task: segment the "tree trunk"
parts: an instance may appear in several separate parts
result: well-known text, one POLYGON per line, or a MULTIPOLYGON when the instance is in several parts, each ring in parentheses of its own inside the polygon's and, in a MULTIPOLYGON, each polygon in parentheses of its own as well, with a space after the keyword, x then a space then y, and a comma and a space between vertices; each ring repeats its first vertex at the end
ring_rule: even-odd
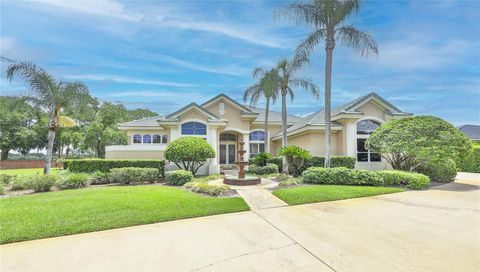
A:
POLYGON ((331 103, 331 86, 332 66, 332 62, 334 45, 334 41, 333 37, 328 37, 326 44, 326 54, 325 77, 325 162, 324 167, 329 168, 331 164, 331 103))
POLYGON ((1 155, 1 159, 2 161, 4 160, 8 160, 8 157, 10 149, 2 149, 1 155))
MULTIPOLYGON (((287 117, 286 98, 287 93, 286 89, 286 86, 282 86, 282 147, 284 147, 288 146, 287 127, 287 117)), ((283 173, 288 174, 288 164, 286 159, 284 155, 282 162, 283 168, 283 173)))
POLYGON ((44 174, 50 174, 50 170, 52 161, 53 153, 53 148, 55 136, 55 130, 49 128, 48 133, 47 139, 48 139, 47 147, 47 151, 46 162, 44 169, 44 174))
POLYGON ((264 129, 265 135, 264 144, 265 152, 270 153, 269 144, 269 138, 268 123, 269 109, 270 97, 267 96, 266 99, 266 104, 264 129))

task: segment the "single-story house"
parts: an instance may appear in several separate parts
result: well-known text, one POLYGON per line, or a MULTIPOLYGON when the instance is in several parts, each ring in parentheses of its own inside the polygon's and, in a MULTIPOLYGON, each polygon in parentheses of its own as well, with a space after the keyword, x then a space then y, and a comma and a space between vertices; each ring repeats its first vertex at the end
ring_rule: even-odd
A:
MULTIPOLYGON (((204 138, 216 151, 216 157, 209 160, 205 166, 201 168, 199 174, 219 173, 219 165, 232 164, 238 159, 238 143, 241 138, 245 143, 245 158, 251 158, 261 152, 269 152, 276 156, 282 145, 281 113, 273 111, 269 112, 269 130, 264 132, 264 109, 243 105, 223 93, 201 104, 192 103, 168 115, 137 120, 120 124, 119 129, 126 131, 128 136, 128 145, 106 146, 106 159, 162 159, 164 150, 169 143, 182 136, 192 136, 204 138), (269 140, 267 146, 263 143, 266 136, 269 140)), ((400 118, 412 115, 402 111, 377 94, 373 92, 332 109, 332 130, 331 147, 333 155, 345 155, 357 158, 356 168, 371 169, 385 169, 388 165, 378 154, 365 149, 364 142, 377 127, 391 119, 400 118)), ((325 134, 324 109, 303 117, 288 115, 287 122, 288 144, 299 146, 310 151, 312 155, 323 156, 325 151, 325 134)))
POLYGON ((475 125, 467 124, 465 125, 459 126, 458 129, 462 132, 470 139, 475 142, 480 143, 480 125, 475 125))

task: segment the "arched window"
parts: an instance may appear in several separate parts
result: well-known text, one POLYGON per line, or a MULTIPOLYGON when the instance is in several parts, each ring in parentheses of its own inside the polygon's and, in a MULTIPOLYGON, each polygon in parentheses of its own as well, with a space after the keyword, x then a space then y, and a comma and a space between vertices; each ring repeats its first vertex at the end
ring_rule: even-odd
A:
POLYGON ((357 134, 369 135, 380 126, 380 123, 376 121, 372 120, 363 120, 357 123, 357 134))
POLYGON ((147 135, 143 135, 143 143, 146 144, 150 144, 151 142, 151 135, 145 134, 147 135))
POLYGON ((368 120, 363 120, 357 123, 357 162, 381 162, 381 154, 373 152, 366 147, 365 143, 370 134, 372 134, 381 124, 378 122, 373 120, 367 119, 368 120))
POLYGON ((167 143, 167 135, 162 135, 162 143, 167 143))
POLYGON ((154 144, 159 143, 161 143, 161 136, 159 135, 153 135, 153 142, 154 144))
POLYGON ((250 141, 264 141, 265 139, 265 132, 263 131, 254 131, 252 132, 251 132, 249 137, 250 139, 250 141))
POLYGON ((264 142, 265 138, 265 132, 263 131, 254 131, 249 134, 250 143, 250 158, 254 158, 257 154, 265 152, 265 146, 264 142))
POLYGON ((135 134, 133 137, 133 143, 141 143, 142 141, 142 136, 139 134, 135 134))
POLYGON ((236 135, 232 133, 221 133, 220 136, 220 141, 236 141, 237 139, 236 135))
POLYGON ((206 125, 198 122, 188 122, 183 124, 182 123, 181 130, 183 135, 206 135, 206 125))

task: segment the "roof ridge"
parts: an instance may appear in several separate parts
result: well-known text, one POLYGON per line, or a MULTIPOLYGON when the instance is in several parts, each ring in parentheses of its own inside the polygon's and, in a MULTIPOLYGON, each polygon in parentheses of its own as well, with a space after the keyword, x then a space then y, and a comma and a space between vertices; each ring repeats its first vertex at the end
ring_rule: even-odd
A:
POLYGON ((227 99, 241 108, 247 110, 248 112, 252 112, 252 111, 232 98, 223 93, 221 93, 201 104, 202 107, 207 104, 221 97, 223 97, 227 99))

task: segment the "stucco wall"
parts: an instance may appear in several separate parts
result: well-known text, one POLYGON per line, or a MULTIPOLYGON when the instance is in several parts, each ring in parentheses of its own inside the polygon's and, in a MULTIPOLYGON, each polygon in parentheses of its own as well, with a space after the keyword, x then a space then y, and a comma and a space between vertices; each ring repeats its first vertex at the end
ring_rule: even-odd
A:
POLYGON ((376 105, 377 104, 373 102, 369 102, 358 109, 360 112, 364 113, 364 116, 373 116, 383 120, 385 119, 385 110, 376 105))
POLYGON ((191 110, 180 117, 180 122, 184 121, 185 120, 192 119, 201 120, 205 122, 207 122, 208 118, 204 115, 200 113, 196 110, 191 110))
POLYGON ((240 110, 236 108, 233 104, 228 101, 224 99, 219 99, 218 101, 208 107, 207 106, 207 110, 213 113, 221 118, 228 120, 227 126, 224 130, 235 129, 239 129, 247 132, 250 128, 250 121, 241 119, 241 114, 240 110), (222 116, 220 109, 220 103, 224 103, 224 112, 222 116))

